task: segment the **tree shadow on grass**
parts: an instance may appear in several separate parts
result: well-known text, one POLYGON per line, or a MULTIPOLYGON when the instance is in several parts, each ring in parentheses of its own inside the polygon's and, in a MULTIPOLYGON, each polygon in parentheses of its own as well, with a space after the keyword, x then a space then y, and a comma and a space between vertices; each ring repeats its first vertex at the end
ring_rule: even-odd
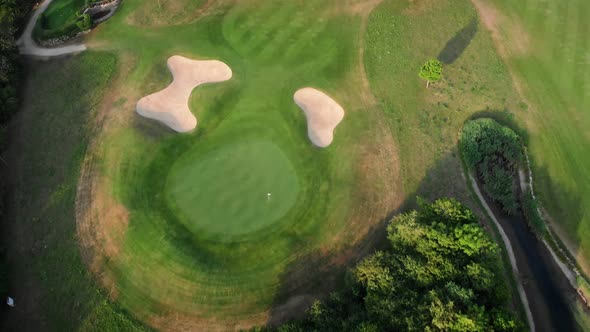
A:
MULTIPOLYGON (((363 239, 354 244, 350 244, 335 252, 328 252, 317 250, 297 259, 288 266, 281 275, 280 282, 281 287, 275 296, 267 323, 270 326, 277 326, 289 320, 303 318, 307 310, 315 300, 325 299, 330 293, 345 287, 345 273, 363 259, 376 251, 387 247, 386 227, 395 216, 406 211, 416 208, 416 197, 420 196, 432 200, 443 197, 455 197, 470 207, 475 206, 474 201, 468 202, 470 196, 466 189, 461 191, 457 190, 458 187, 449 188, 448 183, 449 179, 457 180, 455 174, 451 175, 460 165, 460 161, 455 153, 449 153, 441 158, 428 172, 416 191, 411 194, 396 208, 392 206, 391 210, 379 220, 369 227, 363 239)), ((465 180, 459 179, 459 186, 464 186, 465 180)))
POLYGON ((478 22, 477 18, 473 18, 467 25, 456 33, 455 36, 448 41, 443 49, 436 58, 444 64, 451 64, 455 62, 462 54, 469 45, 476 34, 478 29, 478 22))
MULTIPOLYGON (((418 187, 398 208, 394 208, 380 220, 370 227, 362 240, 335 252, 325 252, 317 250, 299 258, 289 265, 282 274, 280 280, 281 287, 275 297, 267 324, 275 327, 292 319, 302 319, 311 305, 316 300, 322 300, 327 298, 331 292, 343 289, 345 285, 346 272, 364 258, 377 250, 386 248, 387 244, 386 235, 386 227, 394 216, 412 209, 416 207, 416 195, 421 196, 431 201, 444 197, 451 197, 455 198, 474 211, 482 221, 490 234, 489 226, 479 205, 467 188, 465 179, 460 175, 461 162, 456 150, 444 155, 431 167, 418 187)), ((580 200, 575 200, 573 195, 554 183, 551 183, 551 194, 559 194, 574 198, 575 206, 582 204, 580 200)), ((570 292, 561 287, 556 287, 551 295, 559 297, 564 296, 567 304, 571 301, 570 292)), ((547 176, 545 171, 541 168, 536 176, 540 178, 547 176)), ((512 294, 514 303, 520 301, 514 288, 512 294)), ((570 314, 566 313, 562 313, 562 318, 570 314)), ((490 111, 482 114, 491 115, 490 111)), ((520 319, 525 319, 523 314, 520 319)))

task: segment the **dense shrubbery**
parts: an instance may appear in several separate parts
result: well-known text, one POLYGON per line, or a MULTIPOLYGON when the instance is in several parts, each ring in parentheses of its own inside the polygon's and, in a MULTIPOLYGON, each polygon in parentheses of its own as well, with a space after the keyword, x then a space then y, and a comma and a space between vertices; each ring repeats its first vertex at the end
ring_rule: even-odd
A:
POLYGON ((43 40, 55 38, 68 37, 74 36, 79 33, 91 29, 93 24, 92 19, 88 14, 82 14, 60 26, 52 29, 47 27, 47 19, 45 15, 46 14, 42 14, 39 19, 35 27, 35 31, 34 32, 35 38, 43 40))
POLYGON ((537 200, 533 196, 530 190, 527 190, 523 195, 522 205, 522 209, 527 221, 528 221, 530 226, 533 227, 537 235, 543 236, 547 233, 547 229, 544 221, 542 217, 539 213, 538 207, 539 207, 537 200))
POLYGON ((502 269, 497 247, 483 230, 472 212, 455 200, 441 199, 432 204, 422 202, 419 210, 398 216, 391 223, 387 230, 390 247, 385 251, 380 251, 365 259, 349 273, 346 290, 331 295, 325 302, 316 302, 311 308, 306 319, 281 326, 277 331, 509 331, 523 330, 524 326, 512 315, 507 307, 510 298, 506 283, 501 274, 502 269))
POLYGON ((463 128, 460 140, 460 147, 465 160, 469 168, 474 171, 483 184, 484 191, 501 206, 506 213, 514 213, 518 207, 515 181, 518 169, 523 159, 522 145, 519 136, 512 130, 491 119, 470 120, 463 128))

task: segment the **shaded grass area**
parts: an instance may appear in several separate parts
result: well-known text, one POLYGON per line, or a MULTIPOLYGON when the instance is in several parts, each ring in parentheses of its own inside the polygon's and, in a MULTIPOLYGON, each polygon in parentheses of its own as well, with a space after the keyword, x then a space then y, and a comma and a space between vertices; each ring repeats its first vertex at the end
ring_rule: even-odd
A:
MULTIPOLYGON (((555 220, 561 235, 566 235, 570 246, 574 245, 575 253, 587 275, 590 271, 590 150, 590 137, 588 130, 590 123, 590 79, 590 41, 588 37, 590 30, 588 15, 590 11, 590 3, 582 0, 575 0, 566 2, 529 0, 517 2, 497 0, 493 2, 504 16, 514 20, 521 25, 526 34, 529 46, 527 52, 514 54, 508 60, 525 84, 524 92, 532 104, 529 111, 521 117, 531 131, 529 148, 537 193, 543 205, 555 220)), ((512 31, 502 31, 502 38, 512 31)))
POLYGON ((117 65, 115 55, 103 53, 88 53, 72 59, 64 59, 42 64, 32 62, 27 92, 31 97, 26 100, 23 108, 12 124, 9 137, 8 168, 12 190, 7 197, 8 216, 4 224, 3 241, 9 244, 7 255, 11 269, 10 292, 18 306, 7 313, 4 328, 8 330, 129 330, 141 327, 117 306, 108 301, 95 284, 93 278, 82 262, 76 237, 76 225, 74 205, 80 166, 85 154, 96 112, 96 107, 117 65))

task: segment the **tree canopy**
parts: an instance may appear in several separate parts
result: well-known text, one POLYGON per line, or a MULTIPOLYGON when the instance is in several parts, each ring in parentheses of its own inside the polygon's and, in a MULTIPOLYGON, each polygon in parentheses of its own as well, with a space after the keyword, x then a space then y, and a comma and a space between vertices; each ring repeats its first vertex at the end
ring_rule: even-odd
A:
POLYGON ((520 138, 513 130, 500 124, 492 119, 485 118, 471 121, 465 124, 460 137, 460 149, 469 168, 474 171, 479 179, 483 184, 484 191, 494 200, 499 203, 503 210, 508 213, 514 213, 518 207, 516 187, 515 185, 517 170, 523 159, 523 153, 520 138))
POLYGON ((442 77, 443 65, 439 60, 435 59, 429 59, 421 68, 419 72, 419 76, 423 79, 427 81, 427 87, 429 86, 430 82, 434 82, 439 81, 442 77))
POLYGON ((484 231, 473 213, 457 201, 450 199, 441 199, 431 204, 421 201, 419 210, 400 215, 393 219, 387 229, 389 247, 368 257, 351 270, 348 276, 346 289, 332 294, 326 301, 315 302, 304 320, 289 323, 278 328, 278 331, 505 331, 522 331, 525 326, 508 310, 509 293, 505 280, 501 274, 502 268, 497 246, 484 231))

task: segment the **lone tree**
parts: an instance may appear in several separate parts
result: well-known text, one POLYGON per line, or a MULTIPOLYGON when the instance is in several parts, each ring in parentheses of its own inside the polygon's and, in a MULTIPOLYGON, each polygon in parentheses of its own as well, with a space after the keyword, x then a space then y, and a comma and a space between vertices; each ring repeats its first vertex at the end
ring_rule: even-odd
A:
POLYGON ((442 76, 442 71, 443 69, 442 64, 439 60, 435 59, 430 59, 420 68, 419 76, 423 79, 427 81, 426 87, 429 87, 430 82, 435 82, 440 80, 442 76))

